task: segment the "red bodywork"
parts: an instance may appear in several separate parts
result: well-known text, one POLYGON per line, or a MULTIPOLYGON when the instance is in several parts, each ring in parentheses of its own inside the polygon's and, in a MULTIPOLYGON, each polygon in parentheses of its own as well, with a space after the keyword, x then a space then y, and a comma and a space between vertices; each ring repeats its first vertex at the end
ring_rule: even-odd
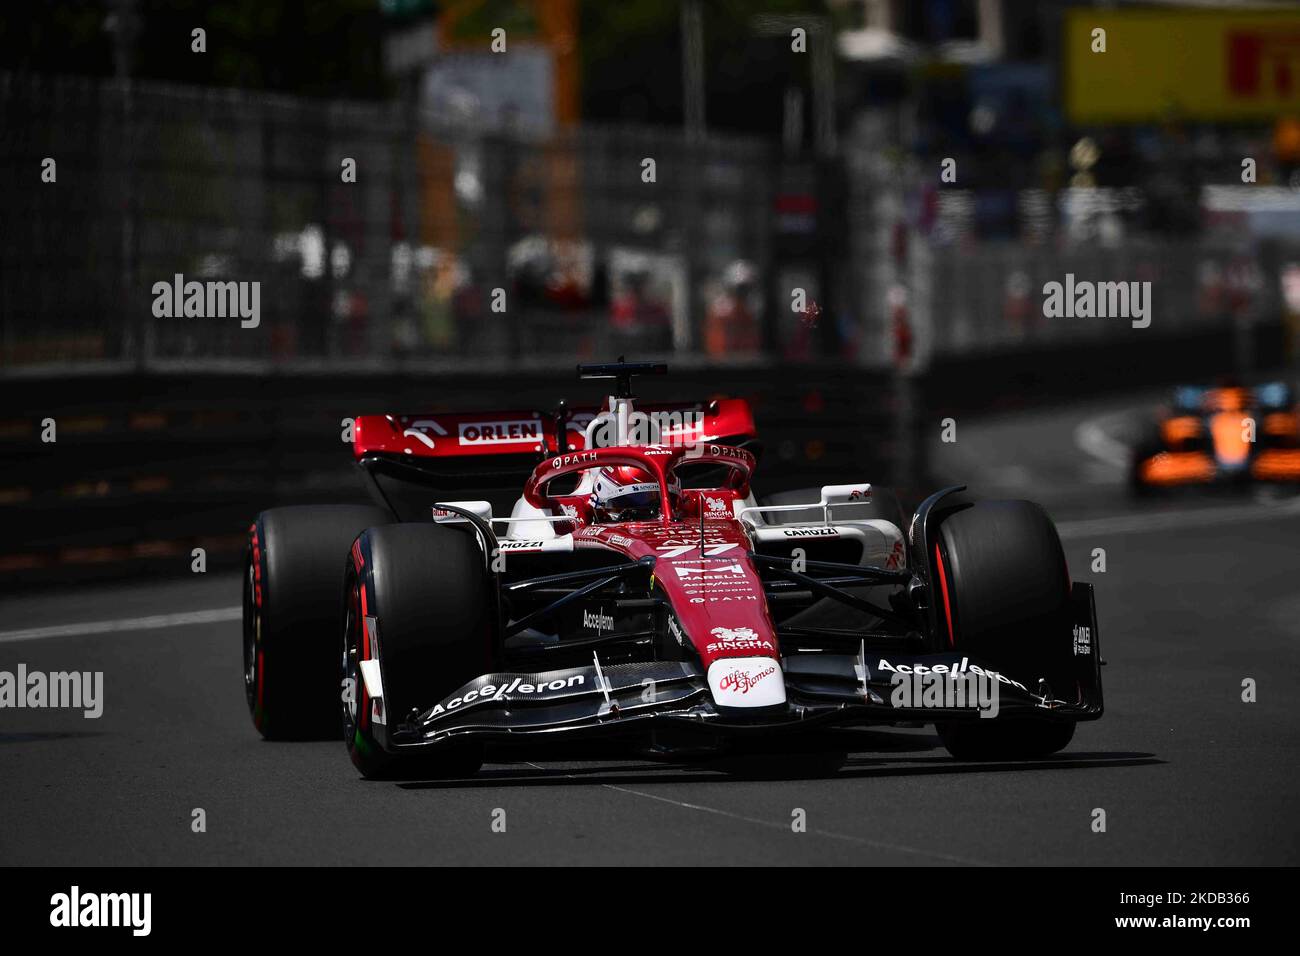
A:
MULTIPOLYGON (((474 413, 434 413, 418 415, 364 415, 355 419, 353 451, 356 460, 373 453, 387 453, 429 458, 547 453, 586 450, 585 428, 599 412, 595 408, 574 409, 568 414, 566 448, 557 443, 555 417, 533 410, 474 413)), ((666 429, 661 439, 674 444, 711 441, 739 436, 753 436, 756 432, 748 402, 740 399, 717 399, 705 405, 677 404, 645 405, 640 410, 647 414, 679 415, 685 422, 683 429, 666 429)))
POLYGON ((747 556, 754 546, 745 527, 734 515, 733 502, 746 499, 756 462, 753 456, 743 449, 713 444, 686 447, 652 446, 603 448, 559 455, 539 465, 525 486, 523 497, 536 507, 573 512, 574 520, 557 527, 557 531, 573 534, 575 548, 603 548, 635 560, 651 555, 657 559, 654 583, 667 597, 687 640, 692 641, 706 670, 715 660, 731 657, 764 657, 779 659, 779 646, 760 578, 747 556), (595 524, 586 495, 544 496, 546 484, 563 475, 609 465, 630 465, 646 471, 661 486, 661 517, 655 521, 595 524), (666 491, 673 473, 683 464, 724 466, 730 472, 725 487, 685 491, 675 510, 666 491))
POLYGON ((359 416, 354 427, 354 458, 372 455, 422 459, 481 461, 487 456, 551 455, 538 465, 524 487, 524 499, 554 515, 569 513, 574 520, 553 524, 557 534, 573 534, 574 549, 603 548, 636 560, 649 555, 657 559, 655 582, 674 608, 682 639, 693 641, 705 667, 723 657, 778 657, 778 644, 759 575, 746 556, 753 546, 745 526, 735 518, 731 502, 747 497, 756 460, 748 451, 715 442, 752 438, 757 434, 749 404, 742 399, 719 399, 703 404, 640 405, 639 414, 663 417, 662 444, 588 448, 586 429, 601 409, 573 409, 567 414, 565 449, 559 446, 555 416, 531 410, 359 416), (661 488, 661 518, 653 522, 597 524, 587 495, 544 496, 546 487, 555 478, 608 465, 632 466, 648 472, 661 488), (668 499, 668 477, 682 464, 724 466, 729 474, 725 488, 685 492, 676 509, 668 499), (700 509, 704 510, 702 553, 700 509))

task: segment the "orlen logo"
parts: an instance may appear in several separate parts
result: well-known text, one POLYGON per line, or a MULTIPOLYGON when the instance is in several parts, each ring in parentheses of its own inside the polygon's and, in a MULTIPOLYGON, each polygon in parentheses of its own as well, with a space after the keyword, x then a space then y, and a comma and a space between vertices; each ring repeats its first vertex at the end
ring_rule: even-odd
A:
POLYGON ((719 683, 720 690, 747 694, 763 679, 775 673, 776 669, 774 665, 753 674, 744 670, 736 670, 724 676, 719 683))
POLYGON ((712 444, 708 448, 708 452, 712 457, 721 458, 734 458, 748 463, 752 466, 754 462, 753 456, 748 452, 742 449, 730 446, 723 446, 712 444))
POLYGON ((459 424, 459 441, 461 445, 504 444, 539 440, 541 436, 541 423, 537 420, 506 420, 502 421, 468 422, 459 424))

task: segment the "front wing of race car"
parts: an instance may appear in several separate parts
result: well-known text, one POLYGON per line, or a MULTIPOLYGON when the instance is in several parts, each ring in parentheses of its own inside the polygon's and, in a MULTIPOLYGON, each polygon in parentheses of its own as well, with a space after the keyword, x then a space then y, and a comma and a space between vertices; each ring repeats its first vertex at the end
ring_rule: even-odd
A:
POLYGON ((1263 448, 1253 455, 1245 457, 1234 467, 1224 467, 1210 452, 1165 450, 1136 462, 1134 478, 1141 485, 1156 488, 1170 488, 1180 486, 1228 485, 1248 481, 1272 483, 1289 483, 1300 482, 1300 448, 1263 448))
MULTIPOLYGON (((387 751, 399 753, 437 746, 451 739, 509 739, 523 736, 623 734, 671 726, 724 734, 761 733, 829 725, 945 721, 1029 716, 1050 721, 1097 720, 1103 713, 1100 651, 1092 585, 1075 583, 1072 591, 1074 687, 1030 686, 998 670, 996 663, 956 653, 910 654, 868 650, 864 641, 857 654, 798 654, 771 663, 782 668, 785 702, 761 708, 732 708, 716 705, 703 669, 690 661, 654 661, 603 666, 595 655, 591 666, 532 673, 486 673, 422 712, 375 726, 377 742, 387 751), (985 696, 944 694, 942 687, 975 686, 952 680, 934 680, 936 698, 909 697, 906 685, 928 675, 978 677, 996 691, 993 706, 985 696)), ((382 672, 367 674, 368 691, 382 697, 382 672)))

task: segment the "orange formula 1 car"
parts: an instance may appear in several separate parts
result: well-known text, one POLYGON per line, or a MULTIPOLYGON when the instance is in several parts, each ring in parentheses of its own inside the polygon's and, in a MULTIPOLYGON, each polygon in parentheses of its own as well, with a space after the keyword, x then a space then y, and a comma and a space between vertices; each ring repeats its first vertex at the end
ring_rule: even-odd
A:
POLYGON ((1130 476, 1133 488, 1140 493, 1177 486, 1204 485, 1226 486, 1265 483, 1300 483, 1300 417, 1291 387, 1280 381, 1255 386, 1181 387, 1175 391, 1173 408, 1164 410, 1143 440, 1135 444, 1130 476))

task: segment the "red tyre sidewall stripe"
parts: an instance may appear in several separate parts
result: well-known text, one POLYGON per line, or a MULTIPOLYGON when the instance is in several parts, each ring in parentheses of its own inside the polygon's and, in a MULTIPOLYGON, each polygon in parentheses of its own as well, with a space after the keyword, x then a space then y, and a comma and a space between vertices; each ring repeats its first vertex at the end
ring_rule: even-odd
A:
MULTIPOLYGON (((364 567, 365 563, 359 539, 354 544, 351 552, 357 577, 357 585, 359 596, 359 615, 356 622, 358 647, 358 662, 368 660, 368 634, 365 620, 368 614, 368 599, 364 567)), ((358 665, 359 691, 359 712, 357 718, 357 730, 363 730, 368 722, 369 702, 361 672, 358 665)))
POLYGON ((255 523, 251 528, 251 542, 253 566, 253 600, 257 609, 256 632, 256 703, 255 710, 257 727, 261 729, 265 722, 264 702, 265 670, 265 656, 262 638, 265 631, 263 590, 264 584, 264 576, 262 568, 262 553, 260 543, 259 525, 255 523))
POLYGON ((934 550, 935 562, 942 594, 950 648, 955 648, 955 640, 950 598, 945 569, 939 543, 936 541, 934 550))
POLYGON ((253 586, 255 606, 260 610, 263 605, 262 587, 263 583, 263 573, 261 563, 261 547, 256 523, 250 530, 252 534, 251 543, 253 561, 254 579, 253 586))
POLYGON ((259 715, 259 728, 264 719, 264 672, 265 668, 264 657, 264 650, 259 647, 256 655, 258 676, 256 694, 256 708, 259 715))

